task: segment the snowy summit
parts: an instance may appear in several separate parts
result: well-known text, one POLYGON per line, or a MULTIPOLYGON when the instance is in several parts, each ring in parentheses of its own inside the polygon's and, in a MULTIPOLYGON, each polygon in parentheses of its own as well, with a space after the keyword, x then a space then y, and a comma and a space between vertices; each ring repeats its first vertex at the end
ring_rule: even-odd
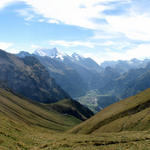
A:
POLYGON ((67 55, 64 53, 59 52, 57 48, 52 48, 54 49, 39 49, 35 50, 34 54, 36 55, 43 56, 47 56, 51 58, 56 58, 62 60, 65 58, 63 57, 67 55))

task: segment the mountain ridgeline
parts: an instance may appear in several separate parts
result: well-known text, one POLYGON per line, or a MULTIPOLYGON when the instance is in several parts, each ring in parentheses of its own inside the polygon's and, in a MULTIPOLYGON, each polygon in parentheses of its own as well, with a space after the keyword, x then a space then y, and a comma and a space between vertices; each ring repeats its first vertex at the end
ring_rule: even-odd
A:
POLYGON ((39 61, 35 58, 30 56, 31 57, 20 58, 14 55, 5 52, 1 50, 0 51, 0 82, 2 82, 4 87, 6 88, 6 87, 10 89, 16 93, 21 95, 27 98, 40 102, 48 103, 55 102, 61 99, 70 98, 70 96, 59 86, 55 83, 54 79, 49 76, 49 74, 43 65, 41 65, 39 61))
POLYGON ((90 58, 86 58, 76 53, 72 54, 71 56, 60 52, 56 48, 52 49, 40 49, 36 50, 32 55, 26 52, 21 52, 16 55, 24 59, 28 56, 36 57, 39 61, 46 69, 49 72, 50 76, 54 78, 57 84, 61 86, 62 89, 68 93, 72 97, 76 99, 83 104, 87 106, 96 112, 113 103, 129 96, 131 96, 150 87, 149 81, 150 79, 150 63, 149 65, 150 60, 148 59, 143 60, 133 59, 129 61, 125 61, 121 60, 117 61, 106 61, 99 65, 94 61, 90 58), (92 99, 89 93, 95 93, 91 95, 94 97, 92 99), (106 96, 110 98, 106 99, 106 96), (93 104, 94 101, 94 106, 93 104))
POLYGON ((69 55, 60 53, 56 48, 53 49, 41 49, 36 51, 32 54, 21 52, 17 55, 20 57, 23 57, 31 55, 32 56, 37 58, 41 63, 41 64, 45 66, 47 70, 50 74, 62 88, 66 91, 74 98, 82 96, 86 94, 86 92, 94 88, 97 88, 98 83, 94 81, 97 79, 98 82, 99 74, 100 73, 98 73, 101 69, 97 63, 90 58, 85 58, 75 53, 70 56, 69 55))

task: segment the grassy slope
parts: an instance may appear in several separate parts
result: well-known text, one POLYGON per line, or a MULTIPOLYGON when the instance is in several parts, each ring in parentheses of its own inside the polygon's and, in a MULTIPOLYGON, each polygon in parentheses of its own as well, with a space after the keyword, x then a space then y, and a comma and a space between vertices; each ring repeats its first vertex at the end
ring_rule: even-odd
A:
POLYGON ((50 108, 51 110, 51 108, 61 113, 62 114, 69 114, 76 117, 77 118, 84 121, 85 120, 86 120, 94 115, 92 111, 90 111, 90 110, 79 103, 77 101, 68 99, 64 99, 64 100, 59 101, 55 103, 49 104, 43 104, 45 107, 49 109, 50 108))
POLYGON ((101 135, 94 135, 96 134, 88 135, 79 135, 66 133, 62 132, 57 132, 68 129, 79 121, 73 118, 69 118, 58 113, 53 111, 48 111, 26 100, 21 99, 14 95, 1 89, 0 90, 0 149, 3 150, 100 150, 98 149, 105 150, 148 150, 150 146, 150 131, 134 132, 108 133, 101 133, 101 135))
POLYGON ((21 122, 18 125, 18 122, 6 117, 0 113, 0 121, 1 119, 0 128, 0 149, 3 150, 128 150, 148 150, 150 146, 150 133, 148 132, 133 132, 111 133, 103 133, 99 136, 91 135, 75 135, 63 133, 60 133, 42 128, 34 126, 34 128, 25 124, 21 122))
POLYGON ((150 117, 149 113, 150 111, 150 89, 148 89, 134 96, 128 98, 117 103, 113 104, 106 108, 101 111, 91 118, 77 126, 69 132, 78 133, 85 133, 87 134, 92 133, 99 134, 102 132, 111 132, 133 130, 146 130, 150 128, 150 121, 149 123, 150 117))
POLYGON ((25 123, 32 126, 38 126, 50 129, 56 130, 63 131, 79 123, 80 122, 77 118, 70 116, 66 115, 66 116, 59 113, 51 109, 48 110, 39 104, 37 104, 28 100, 25 100, 16 96, 13 94, 2 89, 0 89, 0 113, 5 115, 12 119, 14 119, 19 122, 25 123))

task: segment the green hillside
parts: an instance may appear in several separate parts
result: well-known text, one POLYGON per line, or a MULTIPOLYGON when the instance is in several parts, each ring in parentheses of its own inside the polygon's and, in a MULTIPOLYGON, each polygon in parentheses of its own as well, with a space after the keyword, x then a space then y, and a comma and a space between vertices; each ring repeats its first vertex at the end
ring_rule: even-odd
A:
MULTIPOLYGON (((43 105, 36 103, 32 101, 26 100, 15 95, 10 92, 0 89, 0 150, 128 150, 148 150, 150 146, 150 134, 149 130, 145 131, 133 131, 114 133, 108 133, 94 134, 86 135, 78 134, 78 135, 65 132, 82 121, 72 116, 54 111, 55 106, 51 108, 51 104, 49 105, 43 105)), ((60 106, 57 108, 63 108, 70 107, 75 110, 76 106, 72 101, 64 100, 52 105, 56 106, 60 106)), ((148 102, 146 100, 150 90, 144 92, 146 96, 142 95, 142 94, 136 97, 142 98, 144 103, 148 102)), ((136 105, 132 104, 127 107, 135 106, 136 105)), ((137 109, 139 110, 144 109, 141 104, 141 109, 137 109)), ((141 102, 137 100, 137 105, 141 102)), ((88 125, 84 127, 88 130, 88 125)), ((105 117, 111 113, 108 112, 105 117)), ((119 106, 119 104, 114 104, 119 106)), ((148 105, 145 106, 148 108, 148 105)), ((119 112, 119 108, 117 108, 119 112)))
POLYGON ((133 132, 111 133, 103 133, 102 132, 100 136, 90 135, 80 135, 61 133, 43 128, 35 126, 29 126, 26 124, 20 121, 20 122, 14 120, 1 113, 0 114, 0 150, 128 150, 149 150, 150 144, 150 136, 149 132, 133 132))
POLYGON ((148 130, 150 127, 150 121, 149 123, 150 117, 149 113, 150 111, 150 89, 148 89, 134 96, 128 98, 117 103, 113 104, 106 108, 101 111, 91 118, 84 122, 79 125, 70 131, 70 132, 75 133, 83 133, 88 134, 92 133, 99 134, 103 132, 110 132, 129 131, 137 131, 148 130))
POLYGON ((43 127, 49 129, 63 131, 81 122, 80 120, 70 115, 64 115, 57 112, 52 109, 47 110, 47 109, 43 107, 43 105, 27 100, 20 98, 10 92, 8 92, 2 89, 0 89, 0 113, 16 121, 18 121, 22 123, 24 123, 31 126, 36 126, 43 127))
POLYGON ((68 114, 77 118, 80 120, 84 120, 82 121, 86 120, 94 115, 94 113, 86 107, 82 105, 78 102, 74 100, 66 99, 59 101, 55 103, 49 104, 42 104, 47 108, 54 109, 56 111, 62 114, 66 114, 64 115, 68 114))

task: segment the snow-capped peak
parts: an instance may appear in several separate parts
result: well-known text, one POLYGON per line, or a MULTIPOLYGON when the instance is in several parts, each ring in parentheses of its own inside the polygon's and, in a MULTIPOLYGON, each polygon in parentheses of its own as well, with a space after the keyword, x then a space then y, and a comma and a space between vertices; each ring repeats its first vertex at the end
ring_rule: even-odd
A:
POLYGON ((76 53, 74 53, 70 56, 72 56, 72 58, 76 60, 77 61, 78 61, 84 58, 84 57, 76 53))
POLYGON ((52 48, 54 49, 38 49, 33 53, 36 55, 43 56, 47 56, 51 58, 57 58, 63 60, 65 55, 67 54, 62 53, 57 50, 57 48, 52 48))

